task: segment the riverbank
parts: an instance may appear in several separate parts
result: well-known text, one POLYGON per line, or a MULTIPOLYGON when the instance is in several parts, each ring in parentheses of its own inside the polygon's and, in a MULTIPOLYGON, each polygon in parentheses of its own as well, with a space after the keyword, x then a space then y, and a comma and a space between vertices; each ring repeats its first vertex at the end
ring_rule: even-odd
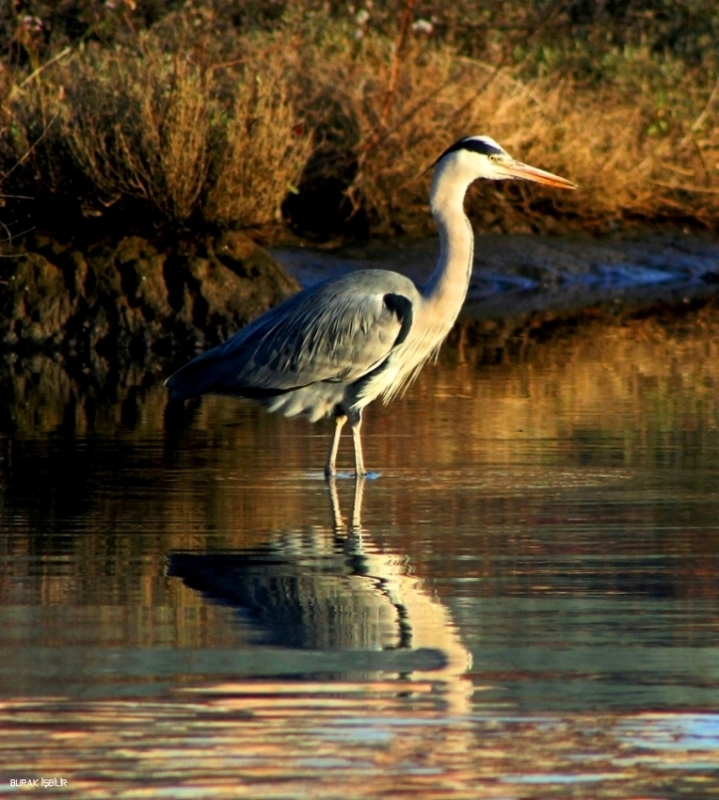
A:
MULTIPOLYGON (((101 373, 133 364, 157 375, 173 370, 197 353, 221 343, 248 322, 303 287, 356 270, 375 268, 401 271, 420 285, 429 277, 437 258, 437 238, 349 245, 329 251, 298 247, 263 249, 241 233, 228 233, 198 242, 178 242, 170 248, 136 236, 125 237, 115 246, 105 243, 84 250, 37 235, 26 252, 0 263, 0 338, 7 361, 39 353, 76 368, 101 373)), ((719 244, 708 239, 679 233, 619 239, 477 235, 474 273, 460 321, 461 331, 496 347, 496 336, 514 339, 600 317, 616 319, 660 309, 696 307, 713 302, 719 286, 719 244)))
POLYGON ((104 241, 85 250, 38 234, 29 243, 29 249, 0 264, 0 340, 6 355, 22 356, 38 352, 100 373, 110 365, 138 364, 149 370, 177 361, 222 342, 242 326, 301 288, 265 250, 240 233, 227 233, 200 241, 182 242, 160 248, 155 242, 134 235, 123 238, 115 246, 104 241))
MULTIPOLYGON (((604 304, 608 313, 616 311, 616 292, 635 282, 639 305, 674 286, 681 301, 711 293, 716 268, 709 263, 689 287, 622 251, 601 252, 608 237, 636 235, 640 249, 656 247, 647 231, 688 230, 694 238, 716 235, 719 224, 719 108, 718 59, 719 10, 706 0, 680 16, 668 6, 634 15, 631 9, 605 6, 583 12, 563 4, 540 8, 528 1, 481 11, 465 0, 449 10, 429 2, 322 7, 312 0, 291 4, 248 4, 240 15, 234 3, 75 3, 72 9, 39 1, 0 12, 0 188, 0 220, 6 235, 0 246, 0 339, 6 361, 40 354, 97 374, 134 365, 157 376, 217 342, 299 287, 255 243, 286 253, 277 243, 292 239, 313 247, 353 243, 320 259, 323 276, 354 247, 356 263, 411 264, 433 264, 434 243, 416 248, 413 241, 435 233, 427 203, 431 164, 452 140, 466 133, 488 132, 519 158, 577 181, 577 192, 556 192, 520 182, 477 182, 465 202, 485 255, 466 309, 474 327, 511 319, 512 332, 546 324, 537 319, 604 304), (379 261, 371 254, 377 241, 392 243, 379 261), (555 246, 569 239, 595 244, 555 246)), ((673 262, 684 244, 670 247, 673 262)))
MULTIPOLYGON (((0 363, 0 432, 53 430, 67 424, 121 426, 147 412, 149 402, 155 414, 163 415, 168 395, 160 386, 165 377, 199 351, 224 339, 254 316, 300 287, 353 270, 379 267, 398 270, 421 282, 430 272, 437 256, 437 238, 350 246, 330 251, 286 246, 266 253, 240 235, 206 241, 205 249, 160 251, 148 241, 130 236, 114 249, 104 247, 86 253, 40 240, 36 251, 0 264, 4 270, 15 269, 15 280, 0 280, 4 343, 0 363)), ((700 327, 710 339, 719 333, 719 244, 709 239, 680 234, 611 239, 478 235, 474 275, 463 313, 443 349, 447 357, 476 365, 520 363, 546 339, 585 334, 611 326, 671 331, 700 327)))

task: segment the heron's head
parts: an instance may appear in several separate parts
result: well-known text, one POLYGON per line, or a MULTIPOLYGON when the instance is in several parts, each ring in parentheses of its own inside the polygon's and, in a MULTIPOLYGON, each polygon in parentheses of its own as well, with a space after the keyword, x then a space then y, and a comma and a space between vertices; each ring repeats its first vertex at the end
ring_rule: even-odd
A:
POLYGON ((517 161, 513 158, 494 140, 487 136, 471 136, 460 139, 442 153, 435 163, 436 168, 444 167, 444 171, 451 172, 456 179, 468 184, 477 179, 482 178, 492 180, 514 179, 529 180, 557 188, 576 189, 576 184, 551 173, 517 161))

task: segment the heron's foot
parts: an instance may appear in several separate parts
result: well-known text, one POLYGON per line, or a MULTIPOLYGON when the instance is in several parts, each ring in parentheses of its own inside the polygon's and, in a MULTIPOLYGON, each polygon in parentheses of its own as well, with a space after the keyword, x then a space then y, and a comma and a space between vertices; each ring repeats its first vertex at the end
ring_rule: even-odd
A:
POLYGON ((348 471, 338 472, 334 465, 326 464, 323 471, 325 479, 329 482, 334 480, 354 477, 357 481, 370 480, 375 480, 380 477, 380 473, 374 471, 366 470, 363 466, 360 470, 356 469, 354 473, 348 471))
POLYGON ((365 471, 357 474, 357 480, 375 480, 380 477, 380 473, 373 471, 369 471, 365 471))
POLYGON ((380 477, 380 473, 375 471, 368 470, 363 468, 362 470, 355 470, 354 476, 357 481, 374 480, 380 477))

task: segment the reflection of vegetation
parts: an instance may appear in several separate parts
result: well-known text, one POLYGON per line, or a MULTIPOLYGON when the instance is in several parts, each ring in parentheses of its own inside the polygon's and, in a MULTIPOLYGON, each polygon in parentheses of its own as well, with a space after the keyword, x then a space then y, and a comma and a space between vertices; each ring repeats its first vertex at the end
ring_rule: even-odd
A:
POLYGON ((575 195, 540 195, 521 186, 492 187, 492 209, 484 218, 485 227, 522 229, 548 226, 547 213, 602 228, 618 218, 671 219, 713 225, 717 220, 717 85, 719 13, 711 0, 682 4, 636 0, 620 3, 452 3, 416 2, 411 23, 395 3, 375 2, 367 7, 304 0, 300 3, 170 2, 29 2, 7 6, 0 28, 5 57, 0 155, 5 193, 37 198, 30 212, 16 211, 57 230, 81 217, 111 221, 126 212, 133 224, 254 225, 272 222, 287 195, 300 190, 300 202, 284 204, 298 225, 328 233, 354 225, 361 216, 386 231, 426 224, 426 181, 415 179, 452 137, 469 132, 488 131, 518 156, 578 180, 582 190, 575 195), (310 219, 307 197, 324 218, 310 219))
MULTIPOLYGON (((596 323, 569 336, 540 344, 528 337, 493 340, 494 331, 484 334, 493 344, 488 347, 475 332, 466 337, 458 330, 444 352, 440 387, 435 386, 438 377, 430 368, 403 400, 417 430, 417 447, 430 440, 434 416, 419 413, 421 406, 443 415, 447 403, 462 402, 462 413, 478 431, 485 426, 499 436, 510 438, 517 428, 531 429, 544 437, 572 438, 583 429, 596 429, 597 435, 626 437, 628 460, 639 452, 646 458, 648 437, 698 435, 708 414, 716 413, 714 397, 719 381, 719 318, 716 307, 709 305, 689 316, 634 320, 619 325, 596 323)), ((154 377, 137 367, 96 380, 91 373, 72 375, 50 357, 37 355, 5 368, 1 375, 0 418, 5 434, 24 436, 44 436, 51 432, 112 435, 119 429, 128 433, 137 425, 139 434, 160 433, 167 421, 164 416, 166 393, 154 377)), ((217 405, 229 420, 237 403, 212 399, 204 403, 193 424, 197 428, 211 433, 217 405)), ((453 442, 449 436, 447 458, 451 460, 466 441, 453 442)), ((382 425, 403 425, 401 412, 383 419, 382 425)), ((388 452, 381 455, 383 463, 387 457, 401 467, 403 454, 388 452)), ((261 420, 266 416, 250 407, 237 405, 261 420)), ((704 425, 704 435, 713 436, 714 427, 704 425)), ((430 446, 426 456, 438 456, 434 446, 430 446)), ((291 439, 289 448, 299 443, 291 439)))
MULTIPOLYGON (((617 442, 621 440, 622 464, 628 466, 641 463, 662 466, 670 451, 678 466, 688 467, 700 451, 708 459, 718 436, 716 426, 719 410, 714 399, 719 385, 719 350, 715 344, 718 320, 716 308, 709 306, 693 315, 629 321, 617 326, 590 325, 566 339, 540 345, 527 342, 519 365, 509 355, 506 366, 496 366, 494 380, 479 382, 464 389, 472 394, 476 416, 502 437, 509 439, 517 429, 530 430, 545 438, 557 438, 581 454, 585 437, 595 445, 598 437, 612 441, 611 458, 617 459, 617 442)), ((601 462, 601 452, 594 451, 592 458, 594 464, 601 462)), ((466 348, 465 359, 473 360, 472 348, 466 348)), ((484 349, 478 350, 481 359, 487 357, 484 349)))

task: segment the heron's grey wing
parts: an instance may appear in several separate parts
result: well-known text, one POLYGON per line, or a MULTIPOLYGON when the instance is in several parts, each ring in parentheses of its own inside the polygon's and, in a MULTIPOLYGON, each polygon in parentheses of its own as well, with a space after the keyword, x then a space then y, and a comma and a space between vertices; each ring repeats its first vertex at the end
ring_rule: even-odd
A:
POLYGON ((352 383, 373 370, 384 361, 398 342, 405 338, 412 323, 412 304, 405 296, 384 290, 381 284, 344 282, 334 282, 297 296, 295 302, 289 302, 268 313, 252 331, 243 330, 221 348, 216 374, 218 388, 241 390, 250 389, 281 392, 321 381, 352 383))
POLYGON ((165 381, 173 399, 181 399, 209 392, 233 393, 258 397, 281 393, 320 381, 353 382, 378 366, 407 335, 412 324, 413 299, 417 297, 417 290, 409 279, 392 272, 370 270, 318 285, 294 295, 242 329, 225 343, 198 356, 165 381))
POLYGON ((330 282, 299 294, 269 312, 220 347, 214 366, 216 390, 282 392, 322 381, 352 383, 379 366, 406 336, 412 323, 412 304, 405 294, 386 290, 398 287, 377 277, 364 275, 362 280, 343 280, 330 282))

